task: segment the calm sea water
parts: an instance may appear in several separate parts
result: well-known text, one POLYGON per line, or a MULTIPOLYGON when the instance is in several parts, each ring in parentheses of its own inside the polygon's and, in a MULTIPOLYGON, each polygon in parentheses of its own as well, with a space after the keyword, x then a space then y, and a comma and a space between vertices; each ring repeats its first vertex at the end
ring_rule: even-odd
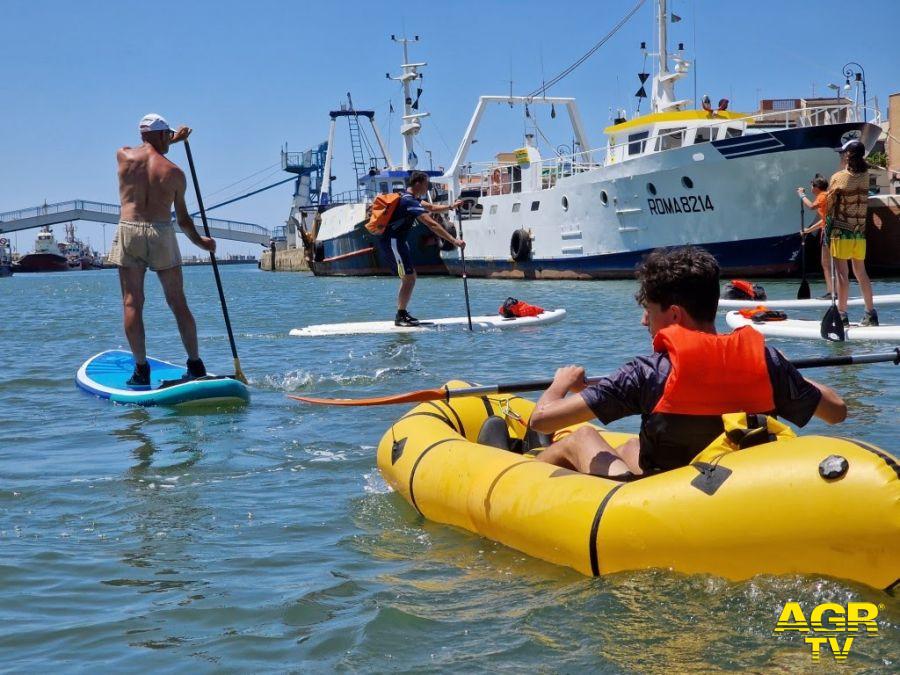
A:
MULTIPOLYGON (((395 279, 320 279, 298 274, 269 274, 241 265, 222 269, 243 367, 255 389, 247 409, 196 414, 112 406, 74 388, 74 371, 88 356, 124 344, 115 271, 18 276, 0 280, 0 618, 0 668, 11 670, 219 671, 391 671, 684 672, 689 670, 816 671, 833 663, 814 666, 802 638, 773 638, 772 630, 783 603, 866 600, 882 604, 879 636, 859 636, 842 671, 896 673, 900 601, 867 587, 814 577, 761 577, 741 583, 653 570, 594 579, 533 559, 463 531, 423 521, 388 488, 375 469, 375 445, 402 408, 336 409, 304 407, 284 397, 291 391, 357 397, 434 386, 454 377, 491 381, 547 377, 564 362, 585 363, 593 374, 610 370, 650 346, 628 283, 470 281, 474 313, 491 313, 509 295, 571 313, 563 324, 514 333, 318 338, 290 338, 288 329, 312 323, 391 318, 395 279)), ((869 440, 896 454, 900 370, 888 364, 816 372, 844 393, 852 414, 839 433, 869 440)), ((231 361, 209 268, 188 268, 185 285, 200 327, 202 353, 211 371, 228 372, 231 361)), ((184 359, 174 324, 154 278, 148 278, 147 320, 149 353, 172 361, 184 359)), ((420 317, 464 314, 460 280, 423 278, 410 309, 420 317)), ((884 349, 884 345, 839 346, 781 341, 779 345, 790 357, 884 349)), ((794 297, 796 284, 769 282, 769 294, 794 297)), ((900 321, 900 309, 885 309, 881 320, 900 321)), ((879 292, 900 292, 899 283, 878 283, 879 292)), ((808 430, 823 433, 826 426, 814 421, 808 430)), ((634 419, 615 428, 636 431, 634 419)))

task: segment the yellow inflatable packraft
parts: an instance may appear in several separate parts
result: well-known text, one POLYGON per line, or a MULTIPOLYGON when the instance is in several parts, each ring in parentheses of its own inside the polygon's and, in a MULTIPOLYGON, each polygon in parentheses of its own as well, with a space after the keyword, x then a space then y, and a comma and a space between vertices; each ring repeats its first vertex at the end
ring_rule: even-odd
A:
MULTIPOLYGON (((388 428, 378 447, 378 467, 388 483, 429 520, 460 527, 536 557, 592 575, 648 568, 667 568, 686 573, 709 573, 737 580, 760 574, 817 574, 853 580, 878 588, 888 588, 900 581, 900 466, 893 456, 869 444, 845 438, 794 435, 788 427, 769 419, 764 443, 738 450, 740 439, 749 434, 745 415, 724 416, 726 432, 685 467, 627 483, 590 476, 538 462, 531 457, 475 443, 483 421, 491 414, 505 419, 512 438, 523 438, 534 403, 515 396, 495 395, 422 403, 388 428)), ((632 436, 597 429, 614 448, 632 436)), ((468 386, 463 382, 450 382, 449 388, 468 386)))

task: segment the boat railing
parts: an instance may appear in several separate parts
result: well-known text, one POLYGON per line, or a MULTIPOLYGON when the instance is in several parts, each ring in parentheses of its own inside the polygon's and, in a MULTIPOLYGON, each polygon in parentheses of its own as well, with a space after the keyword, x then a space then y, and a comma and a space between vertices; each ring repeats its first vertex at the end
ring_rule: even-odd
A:
POLYGON ((465 195, 476 196, 485 196, 515 193, 531 191, 532 187, 523 185, 522 172, 526 167, 532 171, 540 171, 540 189, 548 189, 554 187, 560 179, 595 169, 602 166, 592 161, 592 151, 586 151, 580 153, 561 155, 522 165, 512 162, 467 163, 464 168, 460 178, 460 191, 465 195))
POLYGON ((356 189, 358 190, 350 190, 330 195, 328 199, 328 207, 339 205, 357 203, 367 201, 365 190, 356 189))
MULTIPOLYGON (((606 164, 611 164, 618 150, 637 143, 641 143, 641 152, 631 157, 642 156, 671 149, 682 147, 686 132, 692 128, 701 127, 717 130, 716 134, 710 134, 712 140, 719 140, 718 128, 730 126, 736 130, 736 136, 760 133, 770 130, 820 126, 852 122, 860 122, 867 118, 863 111, 872 112, 869 121, 874 124, 879 124, 881 120, 880 110, 873 108, 866 108, 849 103, 836 103, 831 105, 814 106, 755 113, 739 117, 723 118, 716 118, 714 113, 701 124, 696 124, 697 120, 685 120, 679 128, 663 133, 654 134, 638 141, 628 140, 605 146, 606 164), (663 139, 672 138, 672 143, 666 144, 663 139)), ((695 140, 691 147, 707 142, 695 140)))
MULTIPOLYGON (((536 189, 533 179, 528 186, 523 183, 523 169, 540 170, 540 191, 554 187, 560 179, 595 169, 603 165, 593 161, 593 155, 606 154, 605 164, 610 164, 618 149, 633 145, 634 141, 626 140, 603 148, 579 153, 562 155, 522 165, 512 162, 471 162, 462 167, 460 174, 460 191, 463 196, 480 197, 532 191, 536 189)), ((867 118, 863 111, 869 112, 868 119, 875 124, 881 123, 881 115, 879 110, 846 103, 837 103, 833 105, 814 106, 756 113, 739 117, 717 118, 713 115, 700 126, 696 120, 684 120, 691 123, 668 132, 655 134, 639 141, 642 145, 639 156, 665 151, 661 149, 667 145, 662 139, 671 138, 670 148, 682 147, 687 129, 699 126, 717 131, 709 134, 712 139, 719 136, 718 129, 731 125, 737 136, 784 128, 807 127, 862 121, 867 118)), ((691 147, 698 146, 707 141, 694 141, 691 147)))

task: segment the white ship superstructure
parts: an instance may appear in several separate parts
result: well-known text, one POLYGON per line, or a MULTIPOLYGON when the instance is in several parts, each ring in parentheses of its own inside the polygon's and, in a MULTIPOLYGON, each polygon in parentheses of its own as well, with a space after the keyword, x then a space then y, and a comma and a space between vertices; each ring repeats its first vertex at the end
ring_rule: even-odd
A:
MULTIPOLYGON (((703 246, 716 256, 726 274, 757 275, 787 274, 795 269, 800 243, 795 186, 806 185, 814 174, 837 170, 838 158, 834 150, 850 138, 860 138, 869 148, 877 141, 879 127, 862 121, 859 108, 842 101, 832 105, 753 115, 731 112, 724 98, 715 107, 705 98, 701 109, 688 109, 690 101, 676 98, 675 83, 687 74, 689 64, 680 48, 671 58, 666 50, 666 2, 657 1, 659 43, 649 113, 626 120, 622 115, 604 130, 606 143, 593 151, 573 98, 549 97, 481 96, 452 164, 441 179, 448 184, 451 198, 466 197, 470 204, 463 221, 469 275, 526 278, 619 278, 633 276, 635 266, 650 249, 690 244, 703 246), (569 153, 545 159, 529 134, 522 146, 483 167, 467 164, 467 157, 484 112, 494 104, 564 107, 568 113, 575 145, 569 153)), ((443 254, 450 270, 459 274, 462 267, 454 251, 443 254)))

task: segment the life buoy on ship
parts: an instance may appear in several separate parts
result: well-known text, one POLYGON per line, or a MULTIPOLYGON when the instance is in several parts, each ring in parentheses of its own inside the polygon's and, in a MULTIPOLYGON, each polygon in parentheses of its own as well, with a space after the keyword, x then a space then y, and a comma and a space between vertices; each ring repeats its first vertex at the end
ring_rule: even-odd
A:
MULTIPOLYGON (((439 241, 440 251, 450 251, 455 249, 454 245, 447 241, 440 237, 439 241)), ((451 223, 446 223, 444 226, 446 230, 453 238, 457 238, 457 230, 455 226, 451 223)))
POLYGON ((523 262, 529 260, 531 256, 531 249, 532 247, 530 234, 525 230, 520 228, 515 231, 512 236, 510 246, 510 252, 513 260, 517 262, 523 262))
POLYGON ((490 195, 498 195, 502 193, 502 173, 499 168, 495 168, 491 175, 490 195))

